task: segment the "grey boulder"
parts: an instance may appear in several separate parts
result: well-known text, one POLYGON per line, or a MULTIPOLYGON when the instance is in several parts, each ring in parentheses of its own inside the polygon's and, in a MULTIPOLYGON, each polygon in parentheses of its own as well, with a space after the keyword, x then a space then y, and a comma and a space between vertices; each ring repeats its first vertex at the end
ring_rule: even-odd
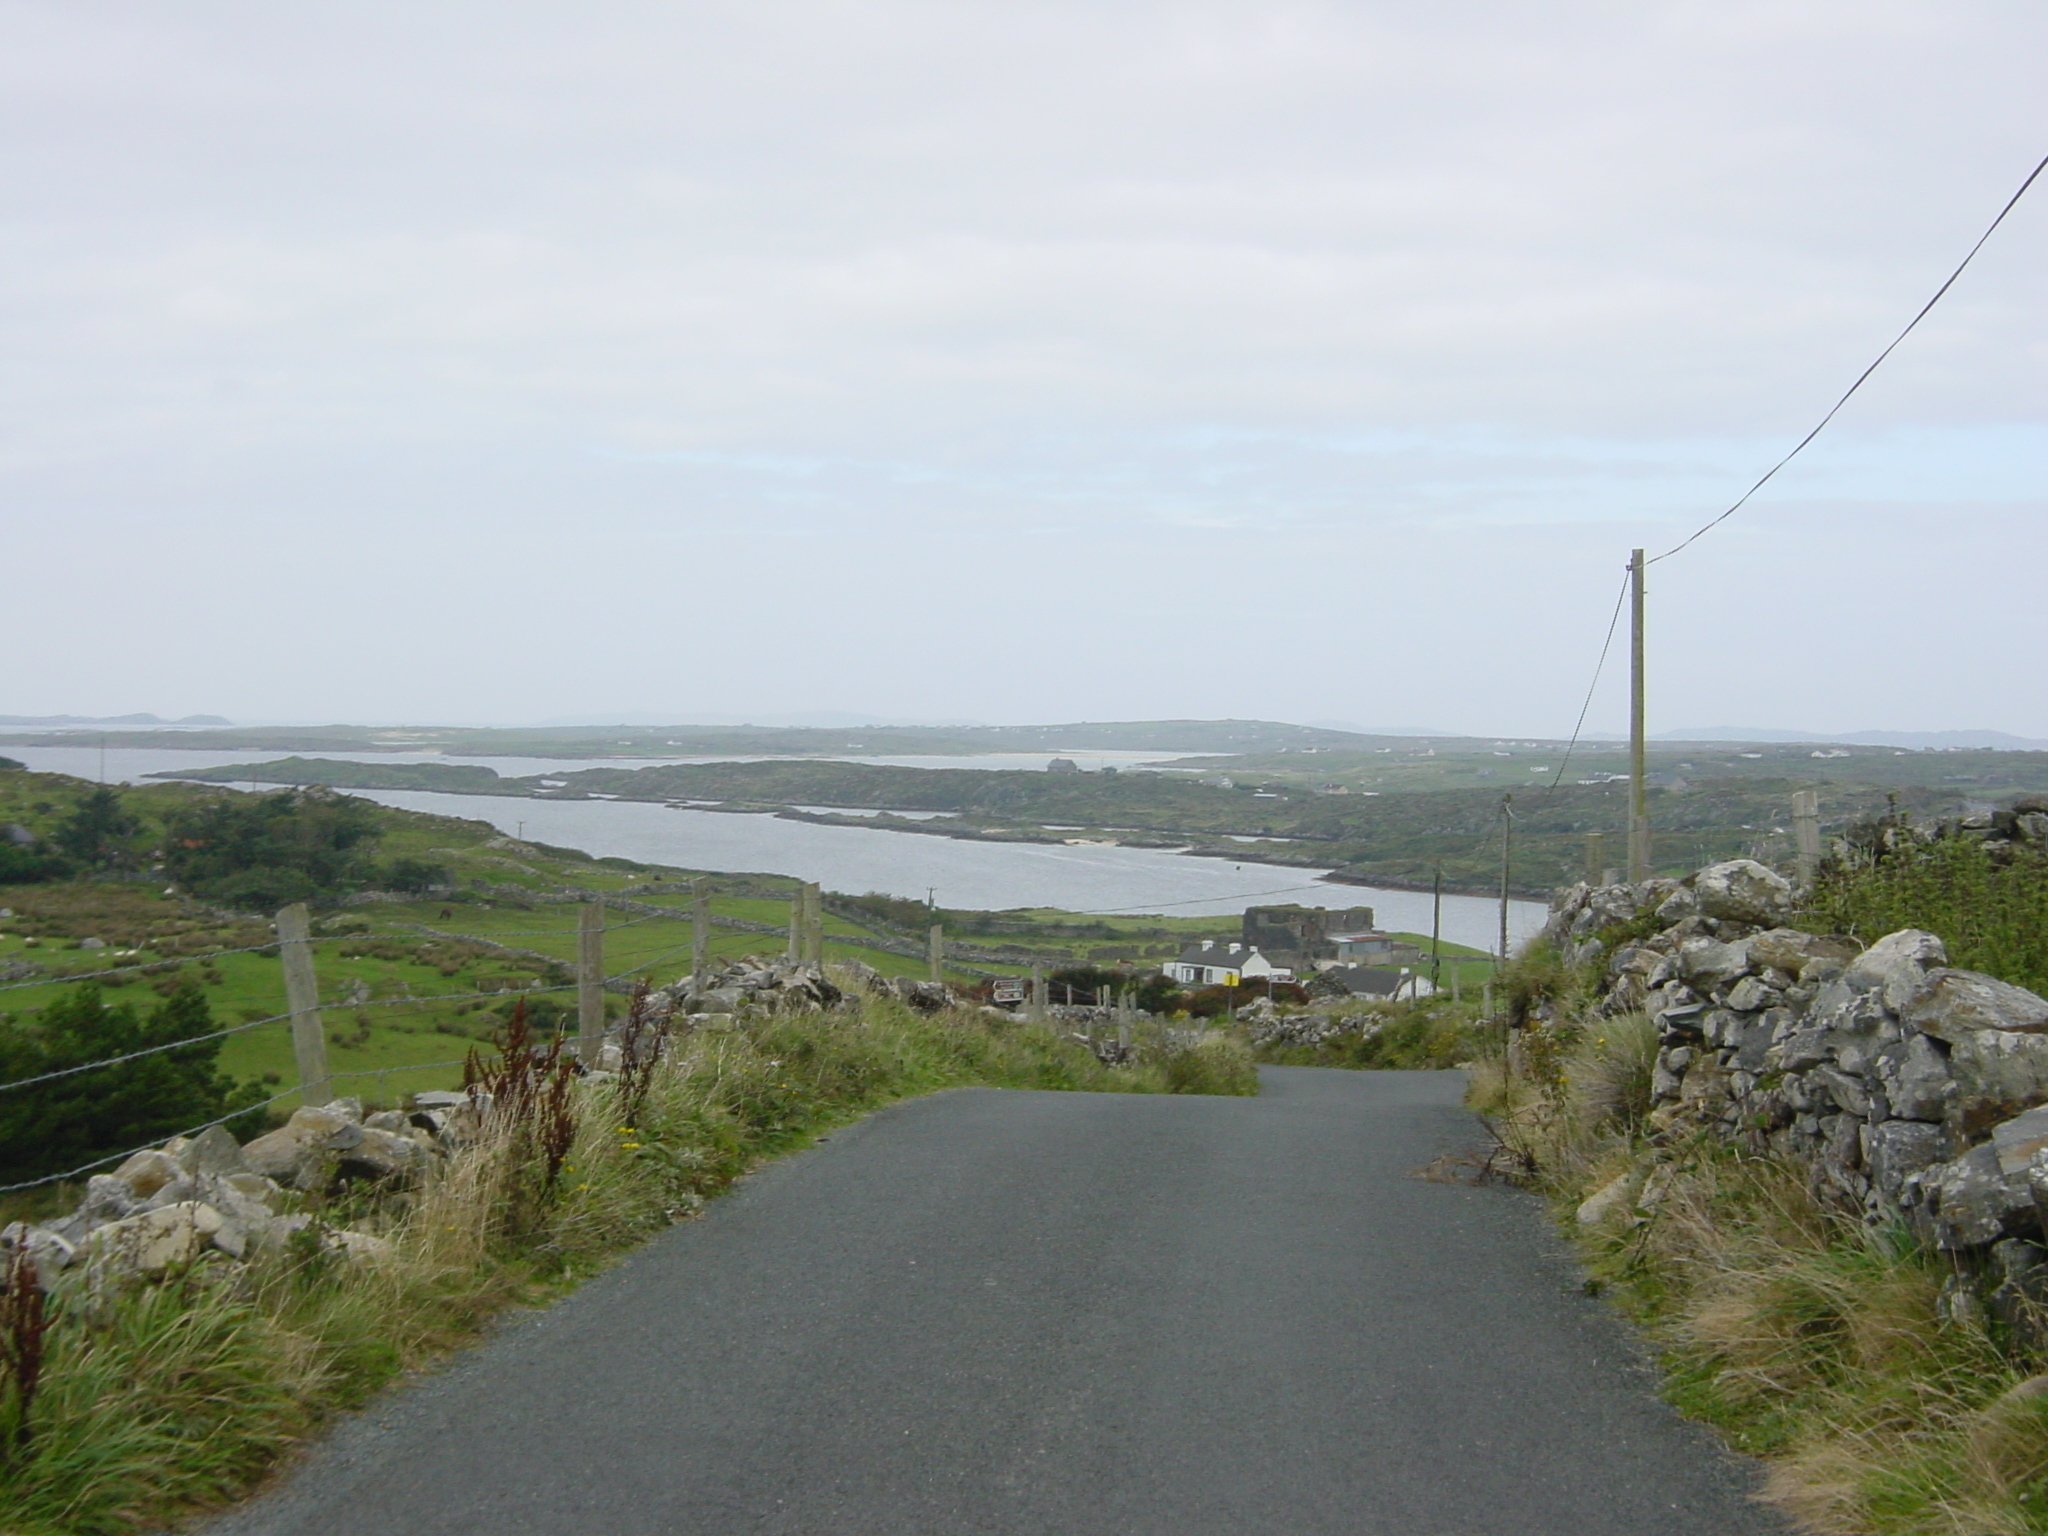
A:
POLYGON ((1686 940, 1679 948, 1676 959, 1678 968, 1685 981, 1696 988, 1719 988, 1727 985, 1749 971, 1751 964, 1749 947, 1743 942, 1725 943, 1705 938, 1686 940))
POLYGON ((1859 953, 1854 943, 1837 937, 1809 934, 1788 928, 1772 928, 1751 936, 1748 941, 1750 955, 1754 964, 1778 970, 1795 977, 1800 976, 1808 965, 1816 961, 1830 962, 1846 966, 1859 953))
POLYGON ((1881 993, 1895 1010, 1906 1003, 1919 991, 1929 970, 1946 965, 1947 955, 1941 939, 1926 931, 1907 929, 1885 936, 1853 959, 1840 979, 1849 990, 1862 993, 1881 993))
POLYGON ((1691 888, 1700 914, 1711 919, 1761 926, 1770 925, 1789 911, 1793 904, 1793 889, 1786 879, 1755 860, 1736 859, 1705 867, 1692 876, 1691 888))
POLYGON ((1949 1135, 1939 1126, 1913 1121, 1893 1120, 1870 1125, 1863 1131, 1863 1153, 1866 1170, 1874 1189, 1886 1200, 1897 1202, 1906 1191, 1908 1178, 1946 1159, 1952 1149, 1949 1135))
POLYGON ((1997 1030, 1981 1030, 1963 1035, 1950 1046, 1948 1065, 1956 1090, 1948 1112, 1949 1123, 1967 1137, 1979 1137, 1997 1124, 2048 1100, 2048 1036, 1997 1030))
POLYGON ((1903 1022, 1924 1034, 1954 1042, 1966 1034, 1990 1029, 2032 1034, 2048 1030, 2048 1001, 2028 990, 1977 972, 1939 968, 1925 972, 1919 987, 1902 1011, 1903 1022))
POLYGON ((1922 1182, 1930 1188, 1937 1246, 1952 1251, 1979 1247, 2009 1235, 2024 1235, 2029 1230, 2038 1230, 2031 1187, 2024 1181, 2008 1181, 2002 1172, 1995 1148, 1987 1143, 1932 1171, 1922 1182))

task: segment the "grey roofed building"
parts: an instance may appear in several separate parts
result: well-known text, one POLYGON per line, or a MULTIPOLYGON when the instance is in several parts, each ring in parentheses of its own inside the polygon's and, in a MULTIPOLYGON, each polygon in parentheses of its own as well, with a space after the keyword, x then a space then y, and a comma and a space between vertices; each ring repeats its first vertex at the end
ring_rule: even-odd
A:
POLYGON ((1376 930, 1354 933, 1330 933, 1327 939, 1338 962, 1364 962, 1396 966, 1415 963, 1422 959, 1422 951, 1415 945, 1392 937, 1376 930))
POLYGON ((1427 977, 1413 971, 1355 964, 1340 964, 1317 971, 1309 981, 1310 991, 1321 995, 1390 999, 1398 995, 1419 996, 1433 995, 1434 989, 1427 977))

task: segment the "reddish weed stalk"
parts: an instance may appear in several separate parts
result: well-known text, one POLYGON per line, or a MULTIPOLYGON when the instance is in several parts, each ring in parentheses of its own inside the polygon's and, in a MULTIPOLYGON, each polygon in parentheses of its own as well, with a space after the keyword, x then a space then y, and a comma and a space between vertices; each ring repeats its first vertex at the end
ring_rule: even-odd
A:
POLYGON ((54 1319, 46 1308, 35 1259, 27 1250, 17 1250, 9 1260, 4 1288, 0 1288, 0 1372, 12 1387, 12 1424, 6 1447, 16 1454, 26 1454, 33 1437, 33 1405, 44 1362, 46 1335, 54 1319))
POLYGON ((552 1192, 575 1138, 576 1125, 569 1095, 577 1064, 563 1053, 563 1036, 557 1031, 544 1047, 535 1047, 523 997, 517 1001, 503 1034, 496 1059, 487 1060, 473 1047, 465 1061, 464 1088, 490 1093, 493 1113, 509 1123, 517 1140, 537 1153, 544 1165, 543 1191, 552 1192))
POLYGON ((649 988, 644 981, 636 988, 620 1038, 621 1065, 619 1083, 619 1100, 624 1125, 638 1126, 651 1088, 654 1074, 664 1054, 670 1030, 668 1015, 655 1016, 649 1002, 649 988))

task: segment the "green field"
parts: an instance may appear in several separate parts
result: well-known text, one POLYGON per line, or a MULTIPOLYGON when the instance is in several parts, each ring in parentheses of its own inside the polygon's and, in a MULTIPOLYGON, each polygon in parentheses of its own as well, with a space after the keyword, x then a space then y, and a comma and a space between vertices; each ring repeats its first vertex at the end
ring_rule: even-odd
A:
MULTIPOLYGON (((460 1082, 462 1057, 495 1032, 515 996, 524 993, 544 1020, 571 1004, 579 901, 604 894, 631 904, 605 910, 606 974, 665 984, 688 972, 693 882, 702 881, 714 922, 709 945, 712 964, 784 952, 794 880, 660 868, 508 839, 486 823, 375 807, 379 856, 427 858, 448 872, 446 893, 415 899, 328 902, 316 912, 313 952, 331 1068, 348 1091, 380 1104, 460 1082), (739 931, 718 921, 764 926, 771 931, 739 931)), ((198 984, 217 1028, 252 1026, 223 1042, 220 1068, 284 1094, 279 1109, 290 1110, 296 1067, 280 969, 267 916, 220 911, 169 890, 146 868, 146 846, 166 816, 217 789, 169 782, 123 792, 123 805, 142 818, 137 869, 99 877, 0 888, 0 1026, 50 1005, 72 981, 101 976, 110 1001, 148 1008, 179 985, 198 984)), ((941 911, 955 963, 946 974, 955 982, 1084 964, 1125 964, 1142 974, 1197 937, 1235 937, 1235 917, 1073 914, 1054 908, 998 913, 941 911)), ((887 922, 861 905, 876 898, 835 897, 823 920, 829 958, 862 960, 887 976, 924 977, 925 910, 914 903, 893 903, 887 922), (901 955, 874 945, 892 938, 915 952, 901 955)), ((47 834, 92 786, 64 776, 0 771, 0 819, 47 834)), ((1478 984, 1489 964, 1477 952, 1446 945, 1463 983, 1478 984)), ((627 1000, 615 990, 607 1003, 616 1014, 627 1000)), ((1426 936, 1401 935, 1424 949, 1426 936)))

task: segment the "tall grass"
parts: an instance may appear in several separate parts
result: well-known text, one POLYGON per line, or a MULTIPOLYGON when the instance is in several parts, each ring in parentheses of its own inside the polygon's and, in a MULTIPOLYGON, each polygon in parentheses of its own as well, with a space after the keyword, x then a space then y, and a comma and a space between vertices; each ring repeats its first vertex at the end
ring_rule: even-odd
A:
POLYGON ((784 1015, 723 1032, 678 1035, 649 1073, 622 1088, 619 1080, 577 1080, 566 1112, 574 1133, 550 1181, 550 1152, 515 1115, 492 1116, 483 1136, 412 1197, 354 1193, 310 1203, 313 1228, 245 1266, 213 1253, 158 1283, 119 1285, 68 1272, 53 1289, 32 1447, 0 1460, 0 1527, 13 1536, 117 1536, 235 1496, 336 1409, 357 1403, 396 1374, 470 1340, 505 1305, 554 1296, 644 1236, 689 1215, 751 1164, 886 1102, 941 1087, 967 1084, 1108 1091, 1252 1092, 1257 1084, 1246 1051, 1222 1036, 1183 1048, 1160 1042, 1141 1066, 1105 1067, 1081 1044, 1044 1030, 972 1014, 924 1016, 882 1001, 857 1014, 784 1015), (382 1246, 347 1253, 324 1230, 343 1226, 378 1236, 382 1246))

